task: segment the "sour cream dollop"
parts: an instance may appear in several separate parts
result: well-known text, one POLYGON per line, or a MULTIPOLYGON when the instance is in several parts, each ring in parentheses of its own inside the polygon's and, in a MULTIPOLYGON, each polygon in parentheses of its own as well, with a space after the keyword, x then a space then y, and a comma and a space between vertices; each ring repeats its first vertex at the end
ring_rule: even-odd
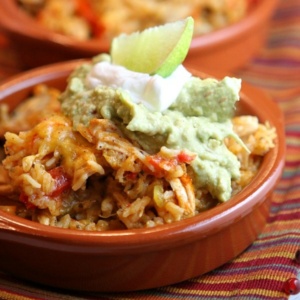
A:
POLYGON ((136 72, 129 70, 122 66, 114 65, 106 61, 95 64, 89 73, 86 78, 88 86, 92 88, 99 86, 106 86, 123 89, 129 93, 133 102, 143 104, 151 111, 164 111, 176 100, 183 86, 192 75, 185 69, 183 65, 179 65, 171 75, 165 78, 164 78, 159 75, 148 75, 150 74, 136 72))

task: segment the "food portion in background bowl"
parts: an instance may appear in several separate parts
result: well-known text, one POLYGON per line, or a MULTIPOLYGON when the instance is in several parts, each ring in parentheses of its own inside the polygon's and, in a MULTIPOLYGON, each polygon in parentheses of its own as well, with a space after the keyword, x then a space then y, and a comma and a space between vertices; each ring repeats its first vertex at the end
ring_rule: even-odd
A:
MULTIPOLYGON (((102 26, 95 26, 102 35, 97 38, 91 38, 80 40, 54 31, 38 24, 37 20, 20 7, 18 0, 13 0, 9 1, 2 1, 0 13, 0 26, 10 43, 15 59, 14 65, 22 69, 26 69, 56 62, 76 59, 81 58, 90 58, 102 52, 108 53, 111 39, 107 36, 103 30, 102 26), (38 53, 38 55, 32 55, 32 53, 38 53)), ((267 0, 249 0, 248 8, 246 14, 238 21, 205 34, 194 34, 190 49, 185 61, 185 66, 211 74, 217 72, 227 74, 246 64, 259 50, 263 46, 268 32, 270 20, 278 4, 279 0, 275 0, 271 1, 267 0)), ((94 18, 88 14, 89 23, 95 24, 94 18)), ((115 21, 116 26, 126 26, 124 22, 115 21)), ((69 1, 58 1, 60 6, 69 1)), ((148 4, 153 2, 145 1, 139 2, 148 4)), ((80 29, 76 29, 75 32, 80 32, 80 29)), ((217 1, 212 1, 212 3, 220 3, 217 1)), ((128 1, 120 1, 121 4, 128 1)), ((194 19, 200 19, 197 15, 194 19)), ((168 15, 173 16, 172 12, 168 15)), ((34 3, 40 0, 30 2, 34 3)), ((223 16, 219 19, 223 20, 223 16)), ((243 1, 236 1, 239 3, 243 1)))
MULTIPOLYGON (((4 146, 7 156, 2 162, 11 180, 12 186, 23 206, 13 205, 11 210, 18 215, 43 224, 72 229, 102 230, 143 228, 166 224, 192 217, 223 202, 227 201, 251 182, 258 171, 264 155, 275 146, 276 130, 267 124, 260 124, 256 116, 234 116, 236 103, 239 99, 241 84, 239 79, 227 77, 220 81, 210 78, 202 79, 194 76, 182 66, 183 56, 174 63, 177 53, 187 53, 192 35, 190 18, 139 33, 113 39, 111 55, 102 54, 80 66, 70 75, 67 87, 63 93, 43 87, 37 87, 37 91, 42 91, 41 96, 34 96, 24 108, 18 109, 22 119, 35 120, 38 124, 32 127, 32 122, 25 122, 30 128, 19 128, 20 115, 16 114, 11 119, 6 109, 2 108, 2 127, 18 133, 8 132, 4 134, 6 141, 4 146), (151 74, 135 70, 135 66, 146 68, 145 60, 125 50, 124 45, 130 42, 130 47, 144 54, 143 48, 131 46, 140 44, 147 48, 149 42, 156 44, 158 40, 169 35, 168 29, 180 31, 176 52, 166 56, 151 74), (29 113, 33 103, 42 97, 46 100, 47 114, 42 121, 36 111, 29 113), (113 59, 121 54, 135 56, 134 67, 115 64, 113 59), (61 105, 59 109, 57 99, 61 105)), ((152 63, 156 59, 147 57, 152 63)))
POLYGON ((224 0, 220 1, 202 0, 195 0, 191 1, 181 0, 151 0, 146 1, 128 0, 124 1, 112 0, 96 1, 98 0, 39 0, 35 1, 27 0, 18 0, 20 6, 34 18, 43 26, 58 33, 81 40, 106 37, 110 39, 122 33, 130 33, 158 25, 160 25, 182 19, 188 16, 192 16, 195 21, 195 26, 194 35, 196 36, 208 33, 235 23, 245 17, 250 7, 251 0, 224 0))

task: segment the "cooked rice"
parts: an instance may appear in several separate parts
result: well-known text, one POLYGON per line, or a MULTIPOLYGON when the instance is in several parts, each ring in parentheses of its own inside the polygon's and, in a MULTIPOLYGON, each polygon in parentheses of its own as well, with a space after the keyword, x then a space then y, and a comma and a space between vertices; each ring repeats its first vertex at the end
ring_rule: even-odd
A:
POLYGON ((17 132, 28 130, 50 115, 59 111, 60 109, 60 104, 58 100, 58 95, 61 93, 56 89, 47 87, 46 85, 41 84, 36 86, 33 90, 32 95, 28 96, 28 99, 20 104, 13 112, 9 111, 8 105, 4 104, 0 104, 0 137, 3 137, 6 132, 10 132, 19 133, 17 132))
MULTIPOLYGON (((5 150, 7 155, 3 162, 4 167, 1 185, 7 187, 0 190, 1 195, 19 195, 19 202, 24 206, 3 204, 2 208, 20 216, 46 225, 72 229, 100 231, 130 228, 152 227, 188 218, 219 204, 206 190, 195 190, 188 174, 189 162, 181 163, 179 157, 183 150, 174 150, 164 147, 156 154, 150 155, 126 139, 112 121, 104 119, 93 119, 87 127, 79 126, 78 131, 74 131, 71 121, 66 117, 58 113, 56 105, 53 114, 49 112, 49 116, 41 121, 39 117, 34 118, 34 113, 30 116, 31 120, 35 119, 37 124, 29 130, 18 133, 6 132, 5 150)), ((232 119, 234 130, 245 144, 246 148, 232 138, 227 138, 225 143, 229 150, 237 156, 241 164, 241 177, 232 183, 233 195, 249 184, 259 169, 263 156, 273 147, 277 132, 267 123, 262 125, 256 116, 237 116, 232 119)), ((186 151, 185 155, 192 161, 196 154, 186 151)), ((25 112, 20 112, 17 117, 24 118, 25 112)), ((10 118, 6 118, 7 124, 11 122, 10 118)), ((19 120, 13 117, 17 125, 19 120)))

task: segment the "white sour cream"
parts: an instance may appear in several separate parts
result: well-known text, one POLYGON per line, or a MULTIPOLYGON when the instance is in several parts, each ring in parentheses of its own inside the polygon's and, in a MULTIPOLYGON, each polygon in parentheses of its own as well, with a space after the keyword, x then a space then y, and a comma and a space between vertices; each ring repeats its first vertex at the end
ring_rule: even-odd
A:
POLYGON ((109 62, 104 61, 95 64, 86 79, 88 85, 92 88, 99 86, 108 86, 114 88, 120 88, 128 92, 135 103, 142 103, 151 111, 164 111, 176 100, 183 86, 192 75, 180 64, 175 71, 168 77, 164 78, 159 75, 150 76, 149 74, 131 71, 122 66, 114 65, 109 62))

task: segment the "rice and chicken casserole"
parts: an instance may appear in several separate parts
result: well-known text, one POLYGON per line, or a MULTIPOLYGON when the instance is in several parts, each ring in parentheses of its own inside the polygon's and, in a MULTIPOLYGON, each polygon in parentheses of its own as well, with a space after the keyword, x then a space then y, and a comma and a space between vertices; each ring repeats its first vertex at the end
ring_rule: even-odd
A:
MULTIPOLYGON (((157 153, 148 153, 135 141, 128 139, 113 120, 102 118, 92 118, 86 127, 80 123, 75 129, 72 120, 61 111, 60 92, 50 87, 40 85, 35 88, 34 95, 12 114, 2 105, 1 110, 0 127, 5 137, 5 148, 6 156, 3 161, 2 184, 10 187, 0 189, 0 193, 11 199, 10 205, 3 204, 1 208, 20 216, 43 224, 65 228, 103 231, 118 229, 152 227, 181 220, 195 215, 222 203, 205 188, 196 189, 193 183, 190 165, 196 157, 195 153, 186 149, 171 149, 163 146, 157 153), (38 110, 31 109, 38 103, 38 110), (46 111, 46 115, 41 115, 40 111, 46 111)), ((257 172, 264 155, 275 146, 276 132, 268 123, 262 125, 256 116, 233 116, 231 120, 234 131, 243 143, 232 137, 226 137, 223 142, 227 149, 238 159, 240 176, 231 180, 231 195, 236 194, 252 180, 257 172)))

